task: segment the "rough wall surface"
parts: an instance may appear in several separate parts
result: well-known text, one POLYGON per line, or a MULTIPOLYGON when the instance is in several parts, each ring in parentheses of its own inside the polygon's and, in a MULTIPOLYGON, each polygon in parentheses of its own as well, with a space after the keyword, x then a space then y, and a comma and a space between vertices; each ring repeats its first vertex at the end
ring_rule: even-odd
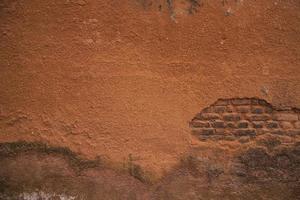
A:
POLYGON ((66 148, 49 146, 44 144, 23 142, 7 143, 0 143, 0 195, 0 199, 12 200, 17 199, 25 200, 38 199, 66 199, 70 200, 117 199, 147 199, 151 200, 166 199, 226 199, 230 200, 239 199, 288 199, 295 200, 299 198, 300 192, 300 151, 299 110, 295 109, 278 110, 264 100, 253 98, 235 98, 233 99, 221 99, 201 111, 191 122, 191 133, 200 139, 203 143, 191 147, 172 169, 161 178, 155 181, 149 177, 144 169, 139 166, 131 156, 122 169, 116 167, 102 158, 95 160, 87 160, 66 148))
POLYGON ((141 1, 129 0, 122 1, 70 0, 41 1, 37 0, 2 0, 0 4, 0 68, 0 140, 4 142, 17 140, 40 141, 59 146, 65 146, 90 158, 103 155, 117 162, 128 158, 129 153, 139 159, 140 164, 160 175, 172 167, 191 142, 187 124, 199 110, 219 98, 246 97, 261 97, 278 106, 300 107, 299 58, 300 7, 298 0, 284 1, 269 0, 265 1, 206 0, 198 1, 197 12, 190 13, 186 12, 190 4, 183 4, 178 0, 141 1))
MULTIPOLYGON (((208 163, 215 163, 219 158, 221 166, 226 163, 225 157, 230 160, 238 159, 240 144, 245 148, 252 145, 257 145, 269 151, 258 151, 273 163, 277 157, 274 148, 288 146, 291 155, 297 154, 296 140, 299 130, 295 117, 299 111, 287 108, 300 107, 300 5, 298 0, 266 0, 262 1, 242 0, 182 0, 53 0, 49 1, 31 0, 1 0, 0 5, 0 143, 23 141, 44 144, 57 147, 64 147, 88 160, 102 159, 109 163, 109 168, 124 170, 134 177, 149 182, 165 179, 178 165, 179 160, 194 148, 199 148, 201 159, 208 163), (194 138, 190 133, 189 123, 193 128, 201 123, 192 120, 197 113, 218 99, 239 97, 254 97, 265 100, 274 106, 256 105, 265 109, 263 114, 255 113, 250 109, 248 114, 236 110, 242 120, 233 123, 234 126, 248 126, 248 128, 222 128, 208 127, 210 135, 205 135, 193 129, 194 138), (258 120, 249 120, 247 115, 271 117, 263 123, 263 128, 255 128, 253 122, 258 120), (281 115, 290 116, 293 120, 286 119, 287 124, 278 119, 273 118, 277 112, 281 115)), ((217 120, 207 119, 211 126, 222 126, 217 120)), ((170 184, 170 192, 176 187, 189 190, 180 184, 170 184)), ((164 190, 161 195, 172 198, 172 194, 164 190)), ((205 191, 205 183, 212 178, 202 179, 205 191)), ((184 180, 188 181, 194 177, 186 176, 184 180)), ((183 174, 190 169, 182 167, 183 174)), ((229 121, 223 120, 226 127, 229 121)), ((196 187, 195 191, 203 191, 196 187)), ((183 195, 190 192, 182 191, 183 195)), ((178 198, 185 198, 174 194, 178 198)), ((252 103, 246 105, 253 107, 252 103)))

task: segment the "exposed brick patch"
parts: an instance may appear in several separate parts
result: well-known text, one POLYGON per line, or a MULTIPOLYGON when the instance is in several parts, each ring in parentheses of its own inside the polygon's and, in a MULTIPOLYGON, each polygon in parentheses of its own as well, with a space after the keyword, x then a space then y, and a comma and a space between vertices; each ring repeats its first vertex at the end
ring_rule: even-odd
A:
POLYGON ((290 109, 280 110, 275 108, 265 100, 254 98, 236 98, 234 99, 220 99, 210 106, 206 108, 201 112, 197 114, 195 118, 191 121, 190 125, 193 130, 193 135, 197 135, 200 140, 237 140, 243 143, 249 141, 248 138, 254 138, 258 135, 266 134, 283 135, 294 137, 296 136, 300 136, 300 121, 299 116, 300 112, 299 109, 290 109))

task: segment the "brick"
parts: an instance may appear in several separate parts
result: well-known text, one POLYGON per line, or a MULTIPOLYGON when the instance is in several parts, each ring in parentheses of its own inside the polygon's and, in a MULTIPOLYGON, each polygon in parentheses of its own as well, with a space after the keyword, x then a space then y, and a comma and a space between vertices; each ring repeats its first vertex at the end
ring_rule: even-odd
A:
POLYGON ((211 136, 201 135, 197 135, 197 138, 201 141, 205 141, 209 139, 210 137, 211 136))
POLYGON ((271 133, 271 130, 269 129, 256 129, 256 133, 257 135, 261 135, 269 133, 271 133))
POLYGON ((205 121, 193 120, 195 121, 193 121, 190 123, 191 127, 200 128, 209 128, 210 126, 209 122, 205 121))
POLYGON ((288 133, 286 131, 282 130, 275 130, 270 132, 273 134, 280 135, 285 135, 288 133))
POLYGON ((236 128, 236 125, 234 123, 230 122, 226 123, 225 127, 228 128, 236 128))
POLYGON ((255 106, 256 107, 252 107, 251 110, 251 112, 254 114, 263 114, 264 112, 264 108, 255 106))
POLYGON ((247 118, 251 121, 265 121, 270 119, 271 118, 270 115, 264 114, 257 114, 259 115, 255 114, 251 114, 253 115, 247 115, 247 118))
POLYGON ((217 100, 217 102, 213 105, 220 106, 225 106, 229 104, 231 102, 229 100, 225 99, 221 99, 217 100))
POLYGON ((210 136, 209 139, 214 140, 212 141, 224 140, 225 136, 224 138, 224 135, 212 135, 214 136, 210 136))
POLYGON ((236 109, 237 112, 240 113, 246 113, 250 112, 250 106, 237 106, 236 109))
POLYGON ((201 112, 202 113, 212 113, 213 111, 212 107, 208 107, 204 108, 201 112))
POLYGON ((256 135, 256 131, 253 129, 237 129, 234 133, 234 135, 239 136, 254 136, 256 135))
POLYGON ((233 141, 237 139, 235 136, 229 135, 216 135, 216 137, 214 136, 212 136, 218 139, 218 140, 233 141))
POLYGON ((239 114, 225 114, 223 117, 224 120, 227 121, 239 121, 241 118, 239 114))
POLYGON ((216 131, 212 128, 202 128, 200 129, 196 129, 192 130, 192 134, 195 135, 213 135, 215 132, 216 131))
POLYGON ((272 121, 267 121, 265 127, 266 125, 266 128, 274 129, 279 128, 278 122, 272 121))
POLYGON ((238 128, 248 128, 249 126, 249 122, 247 121, 239 121, 237 125, 238 128))
POLYGON ((281 128, 286 130, 287 129, 293 129, 294 127, 292 123, 290 122, 281 121, 280 123, 279 123, 281 128))
POLYGON ((252 122, 252 124, 253 128, 258 129, 260 129, 264 127, 263 122, 252 122))
POLYGON ((239 138, 241 139, 237 140, 241 143, 246 143, 250 141, 250 137, 248 136, 243 136, 239 138))
POLYGON ((220 115, 215 113, 201 113, 197 115, 196 118, 196 119, 205 120, 211 120, 220 119, 220 115))
POLYGON ((193 129, 191 132, 192 135, 194 136, 198 136, 202 135, 201 132, 202 134, 202 130, 200 129, 193 129))
POLYGON ((219 120, 212 122, 212 127, 215 128, 225 128, 225 125, 223 121, 219 120))
POLYGON ((280 121, 297 121, 298 119, 298 115, 295 113, 275 113, 273 116, 274 119, 280 121))
POLYGON ((245 99, 247 98, 243 99, 232 99, 232 101, 231 101, 233 105, 250 105, 251 103, 251 99, 245 99))
POLYGON ((295 124, 295 128, 300 129, 300 121, 296 121, 298 122, 295 122, 294 126, 295 124))
POLYGON ((215 133, 218 135, 226 135, 227 134, 225 129, 223 128, 217 128, 219 129, 215 129, 215 133))
POLYGON ((235 109, 234 106, 230 105, 229 104, 226 108, 226 111, 229 113, 233 113, 235 109))
POLYGON ((226 112, 227 107, 225 106, 214 106, 213 108, 213 112, 218 113, 222 113, 226 112))
POLYGON ((234 141, 236 138, 234 136, 230 135, 226 135, 225 137, 224 135, 224 140, 229 141, 234 141))
POLYGON ((297 129, 293 130, 288 130, 288 135, 293 136, 300 136, 300 129, 297 129))

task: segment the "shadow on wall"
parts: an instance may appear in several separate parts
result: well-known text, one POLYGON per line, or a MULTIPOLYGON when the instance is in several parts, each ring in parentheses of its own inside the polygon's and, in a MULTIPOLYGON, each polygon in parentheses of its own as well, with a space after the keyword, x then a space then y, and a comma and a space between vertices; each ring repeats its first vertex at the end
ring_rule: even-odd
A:
POLYGON ((26 142, 4 143, 0 144, 0 199, 86 199, 90 200, 107 199, 198 199, 250 199, 297 199, 300 195, 300 127, 299 110, 295 108, 281 110, 275 108, 265 100, 254 98, 235 98, 233 99, 221 99, 216 102, 196 115, 190 123, 192 134, 200 140, 198 146, 191 148, 179 162, 176 167, 158 181, 150 182, 142 168, 137 165, 130 158, 124 170, 117 169, 110 166, 100 158, 94 161, 86 160, 65 148, 48 146, 43 144, 26 142))
POLYGON ((158 1, 148 0, 138 0, 138 2, 142 5, 144 9, 147 9, 154 8, 161 12, 164 10, 166 10, 171 14, 169 15, 174 16, 176 10, 181 10, 181 12, 183 12, 187 14, 193 14, 197 13, 201 6, 202 8, 203 4, 202 0, 162 0, 158 1))
MULTIPOLYGON (((166 11, 168 12, 170 16, 173 21, 177 22, 175 19, 177 15, 193 15, 199 12, 201 8, 208 4, 208 1, 202 0, 155 0, 157 1, 151 0, 137 0, 138 3, 146 10, 153 10, 161 12, 166 11)), ((224 16, 230 16, 236 12, 243 4, 243 0, 220 0, 219 2, 222 9, 224 13, 224 16)))

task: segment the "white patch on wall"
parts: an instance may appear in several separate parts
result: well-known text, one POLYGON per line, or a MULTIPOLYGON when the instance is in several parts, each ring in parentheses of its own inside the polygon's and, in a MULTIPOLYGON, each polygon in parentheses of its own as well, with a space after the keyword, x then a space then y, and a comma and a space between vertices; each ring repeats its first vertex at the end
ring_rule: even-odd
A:
POLYGON ((61 200, 75 200, 76 197, 75 196, 71 196, 64 194, 48 193, 41 191, 37 191, 39 192, 35 192, 27 193, 25 192, 19 195, 19 198, 23 200, 50 200, 54 198, 61 200))

